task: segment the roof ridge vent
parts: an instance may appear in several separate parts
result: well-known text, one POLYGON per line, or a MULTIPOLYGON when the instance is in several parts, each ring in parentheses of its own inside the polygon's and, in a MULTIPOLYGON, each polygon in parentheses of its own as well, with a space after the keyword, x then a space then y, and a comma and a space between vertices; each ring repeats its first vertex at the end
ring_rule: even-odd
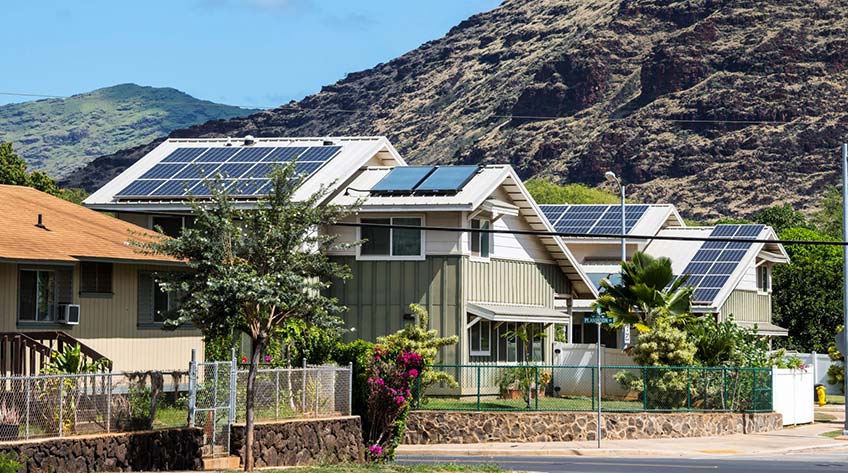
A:
POLYGON ((226 141, 225 146, 229 147, 233 146, 232 140, 231 137, 228 136, 226 141))
POLYGON ((243 145, 245 146, 249 146, 255 144, 255 140, 253 136, 251 135, 246 135, 243 140, 243 145))
POLYGON ((322 146, 333 146, 336 144, 335 142, 331 140, 327 140, 325 139, 322 144, 324 145, 322 146))

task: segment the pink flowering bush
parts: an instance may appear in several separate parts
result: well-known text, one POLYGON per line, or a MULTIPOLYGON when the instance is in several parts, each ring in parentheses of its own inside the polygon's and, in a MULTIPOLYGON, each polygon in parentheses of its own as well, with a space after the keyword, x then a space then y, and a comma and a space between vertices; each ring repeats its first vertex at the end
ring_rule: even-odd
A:
POLYGON ((401 350, 397 352, 379 346, 375 346, 368 379, 366 412, 369 429, 367 434, 368 456, 372 461, 387 461, 393 458, 395 449, 400 442, 413 394, 412 389, 416 380, 424 367, 424 359, 417 353, 401 350))

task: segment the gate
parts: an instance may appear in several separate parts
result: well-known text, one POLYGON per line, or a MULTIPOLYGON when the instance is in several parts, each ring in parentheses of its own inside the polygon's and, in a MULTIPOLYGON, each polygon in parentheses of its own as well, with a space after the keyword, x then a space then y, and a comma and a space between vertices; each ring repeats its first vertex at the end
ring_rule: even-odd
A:
POLYGON ((200 363, 196 363, 196 352, 192 349, 192 360, 190 365, 189 422, 190 426, 202 428, 204 435, 204 454, 213 455, 221 453, 228 454, 230 449, 230 426, 235 420, 236 369, 237 369, 234 349, 230 361, 212 361, 200 363))

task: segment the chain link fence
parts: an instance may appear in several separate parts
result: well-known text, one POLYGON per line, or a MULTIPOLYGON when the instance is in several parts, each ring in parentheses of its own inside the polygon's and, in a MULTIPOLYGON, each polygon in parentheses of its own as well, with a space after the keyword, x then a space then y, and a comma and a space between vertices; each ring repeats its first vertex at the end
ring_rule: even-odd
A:
POLYGON ((0 377, 0 441, 77 435, 177 427, 187 425, 187 407, 188 371, 151 372, 146 372, 0 377))
POLYGON ((471 364, 467 365, 435 365, 435 369, 450 374, 457 382, 458 386, 436 385, 428 387, 416 386, 415 409, 430 410, 475 410, 595 411, 600 400, 602 410, 609 412, 660 412, 683 411, 718 412, 772 412, 772 370, 768 368, 603 366, 568 366, 524 364, 516 365, 471 364))

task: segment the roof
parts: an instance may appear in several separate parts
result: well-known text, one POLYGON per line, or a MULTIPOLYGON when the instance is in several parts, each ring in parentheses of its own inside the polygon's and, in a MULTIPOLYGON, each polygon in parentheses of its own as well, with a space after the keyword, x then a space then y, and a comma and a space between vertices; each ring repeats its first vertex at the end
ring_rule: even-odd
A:
MULTIPOLYGON (((359 137, 255 138, 252 144, 246 144, 246 140, 232 140, 228 138, 168 139, 162 143, 86 199, 83 204, 93 209, 146 212, 169 211, 191 211, 186 198, 167 197, 140 199, 118 198, 119 193, 179 148, 201 148, 302 147, 338 146, 340 150, 304 180, 295 194, 295 199, 303 199, 315 193, 323 186, 328 186, 331 192, 347 180, 364 165, 405 165, 404 161, 385 137, 359 137)), ((247 206, 254 205, 257 195, 250 199, 244 198, 242 205, 247 206)))
POLYGON ((788 336, 788 330, 775 324, 766 322, 735 321, 735 323, 742 327, 750 329, 756 328, 757 334, 765 336, 788 336))
MULTIPOLYGON (((621 206, 617 204, 602 205, 590 204, 575 204, 553 205, 546 204, 539 206, 558 233, 586 233, 587 237, 563 237, 568 242, 580 242, 589 239, 593 242, 604 241, 619 242, 619 239, 593 237, 589 234, 621 234, 621 206)), ((627 235, 654 235, 663 228, 685 226, 684 221, 672 204, 626 204, 625 209, 626 231, 627 235)))
POLYGON ((148 241, 161 237, 159 234, 28 187, 5 185, 0 185, 0 215, 4 216, 0 230, 0 260, 13 261, 39 261, 70 262, 92 260, 176 263, 173 259, 162 256, 143 254, 129 244, 129 240, 148 241), (43 229, 37 226, 39 213, 42 217, 43 229))
POLYGON ((568 321, 569 316, 561 311, 549 308, 534 306, 529 306, 483 303, 476 302, 474 303, 467 303, 466 308, 469 313, 487 320, 498 322, 518 322, 522 323, 526 322, 541 323, 563 323, 568 321))
MULTIPOLYGON (((526 189, 512 167, 508 165, 485 165, 456 193, 448 195, 369 195, 369 190, 386 175, 391 171, 392 167, 368 167, 357 175, 347 184, 339 188, 338 193, 330 202, 339 205, 351 205, 362 199, 360 212, 434 211, 474 211, 482 207, 494 208, 503 213, 515 213, 523 217, 533 231, 552 232, 552 227, 526 189), (502 188, 513 202, 504 202, 490 198, 498 188, 502 188)), ((540 240, 571 282, 575 293, 579 297, 597 298, 597 290, 581 269, 575 257, 563 242, 558 238, 550 236, 539 236, 540 240)))
MULTIPOLYGON (((708 301, 697 301, 692 309, 698 312, 713 312, 719 310, 724 304, 729 296, 737 287, 748 269, 752 264, 756 264, 756 258, 760 257, 774 263, 789 263, 789 257, 782 245, 776 243, 754 243, 750 245, 739 259, 735 268, 723 284, 708 301)), ((678 275, 684 274, 695 256, 702 248, 711 242, 680 240, 652 240, 645 249, 646 254, 656 257, 667 257, 671 260, 673 274, 678 275)), ((717 227, 683 227, 661 230, 657 235, 662 236, 676 236, 708 238, 717 227)), ((739 227, 753 228, 756 233, 756 227, 761 227, 757 234, 748 238, 760 240, 777 240, 777 235, 771 227, 760 225, 735 225, 739 227)))

